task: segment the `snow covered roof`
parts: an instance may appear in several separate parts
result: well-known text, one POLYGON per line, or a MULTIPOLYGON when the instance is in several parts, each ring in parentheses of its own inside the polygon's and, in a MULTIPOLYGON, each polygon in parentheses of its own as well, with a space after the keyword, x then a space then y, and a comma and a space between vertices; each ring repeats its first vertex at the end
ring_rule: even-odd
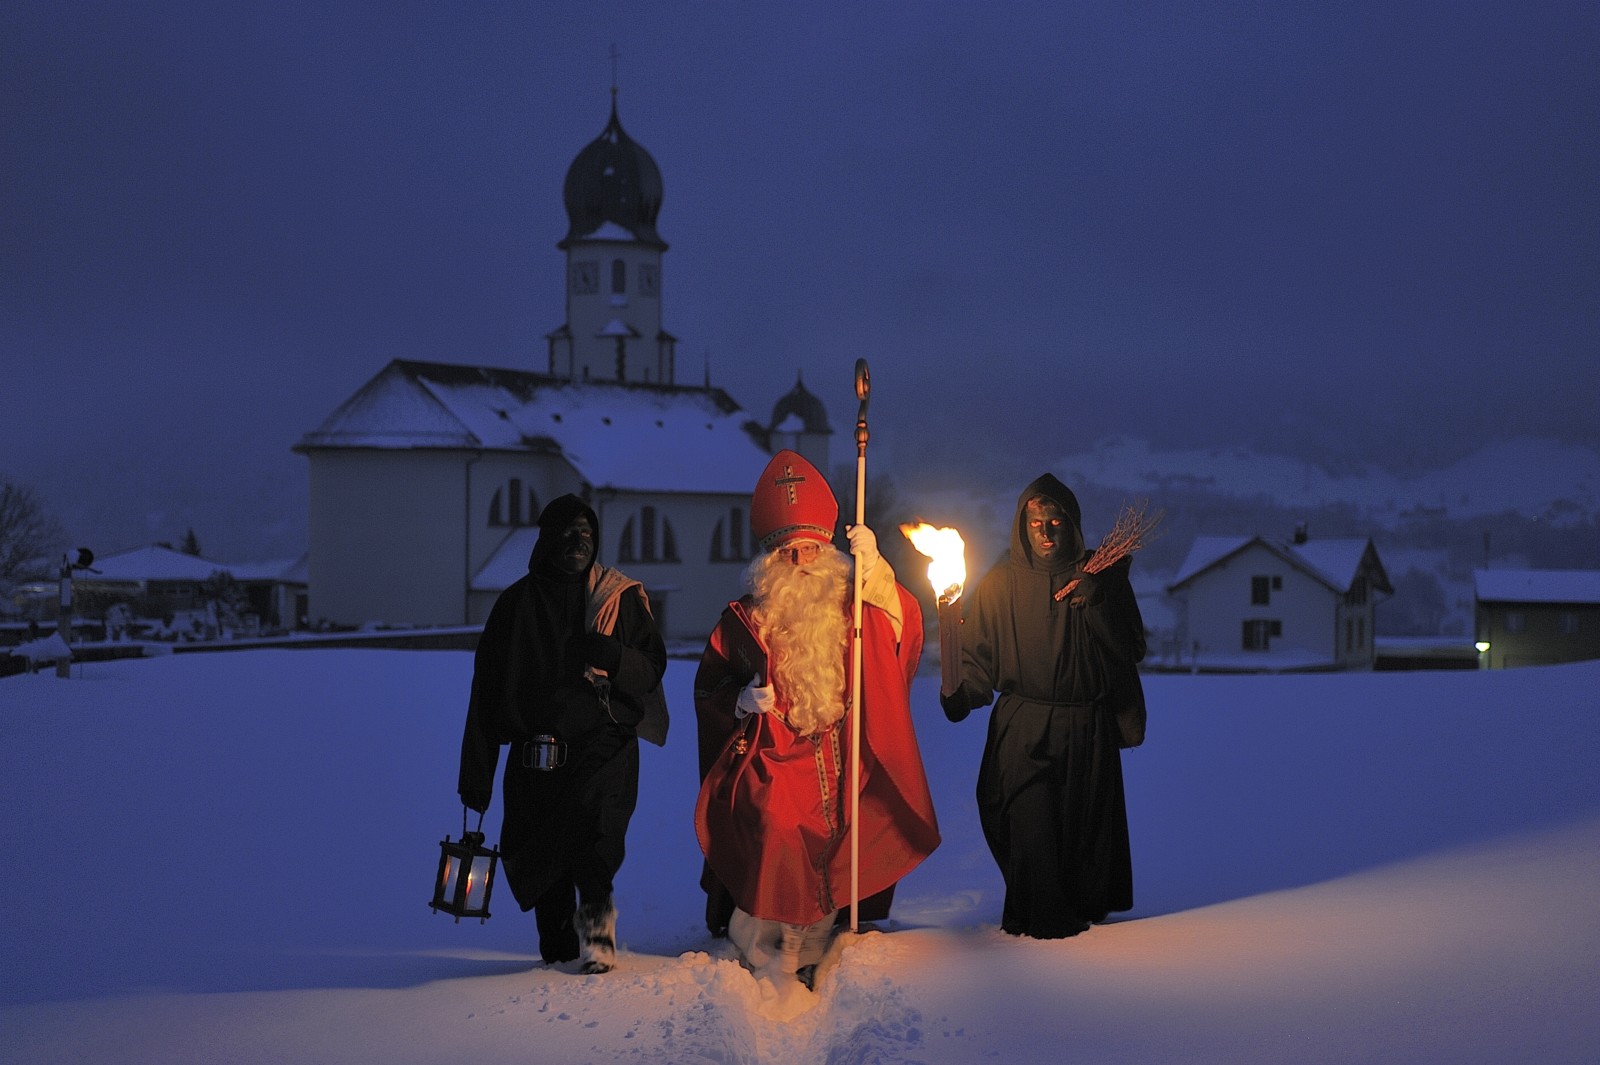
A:
POLYGON ((1389 582, 1369 538, 1332 538, 1295 543, 1259 536, 1240 536, 1222 537, 1209 536, 1196 538, 1169 588, 1174 590, 1200 574, 1256 545, 1338 592, 1347 592, 1361 571, 1370 551, 1375 569, 1374 581, 1381 590, 1390 591, 1389 582))
POLYGON ((770 457, 743 427, 749 418, 721 389, 608 382, 580 382, 529 372, 462 365, 394 360, 295 446, 300 452, 328 448, 513 450, 559 455, 595 488, 675 492, 748 493, 770 457))
POLYGON ((528 572, 529 559, 539 533, 538 527, 520 527, 511 532, 473 577, 470 586, 473 592, 501 592, 528 572))
POLYGON ((203 581, 219 570, 232 573, 228 565, 158 545, 151 545, 96 559, 93 569, 100 572, 87 574, 85 580, 167 581, 182 580, 203 581))
POLYGON ((1171 587, 1185 583, 1193 577, 1237 553, 1253 542, 1254 538, 1240 536, 1230 537, 1202 536, 1196 537, 1187 556, 1178 569, 1171 587))
POLYGON ((1473 572, 1476 599, 1480 602, 1494 602, 1600 604, 1600 570, 1477 569, 1473 572))
POLYGON ((638 239, 633 232, 612 221, 605 221, 595 229, 574 239, 580 239, 600 241, 633 242, 638 239))
POLYGON ((151 545, 96 559, 92 570, 80 579, 86 582, 99 581, 111 582, 116 581, 142 582, 155 581, 204 581, 218 571, 227 573, 237 580, 267 580, 306 583, 304 560, 230 564, 218 562, 158 545, 151 545))
POLYGON ((1322 575, 1327 583, 1341 591, 1348 590, 1361 571, 1363 560, 1372 545, 1369 538, 1342 538, 1338 539, 1310 539, 1303 543, 1284 545, 1314 571, 1322 575))

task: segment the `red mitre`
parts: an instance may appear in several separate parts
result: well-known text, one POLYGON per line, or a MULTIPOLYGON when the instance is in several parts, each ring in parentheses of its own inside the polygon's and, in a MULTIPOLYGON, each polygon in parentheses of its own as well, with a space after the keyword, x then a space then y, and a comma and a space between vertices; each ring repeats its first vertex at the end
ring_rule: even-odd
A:
POLYGON ((803 538, 830 545, 838 515, 838 504, 825 478, 811 463, 794 451, 782 450, 775 454, 764 471, 752 496, 750 517, 752 531, 762 551, 769 551, 791 540, 803 538))

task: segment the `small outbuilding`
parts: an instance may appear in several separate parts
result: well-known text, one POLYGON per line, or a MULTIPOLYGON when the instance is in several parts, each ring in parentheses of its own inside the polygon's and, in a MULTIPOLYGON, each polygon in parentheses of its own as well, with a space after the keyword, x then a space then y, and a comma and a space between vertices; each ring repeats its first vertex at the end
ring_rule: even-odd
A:
POLYGON ((1474 571, 1476 635, 1485 668, 1503 668, 1600 659, 1600 570, 1480 569, 1474 571))
POLYGON ((254 619, 251 626, 282 630, 293 629, 304 612, 306 583, 304 559, 250 564, 221 563, 160 545, 150 545, 96 559, 92 570, 83 573, 72 583, 79 614, 110 620, 120 611, 125 615, 129 609, 149 616, 176 615, 208 609, 221 581, 232 585, 240 599, 236 605, 242 618, 254 619))

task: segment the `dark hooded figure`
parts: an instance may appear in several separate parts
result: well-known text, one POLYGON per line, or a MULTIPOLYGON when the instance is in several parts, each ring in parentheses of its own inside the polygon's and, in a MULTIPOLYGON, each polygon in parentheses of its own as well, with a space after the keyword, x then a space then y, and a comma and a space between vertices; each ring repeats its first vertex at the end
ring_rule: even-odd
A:
POLYGON ((638 796, 639 735, 663 745, 668 721, 659 683, 666 664, 665 650, 641 583, 595 561, 599 531, 596 513, 577 496, 563 495, 544 508, 527 573, 505 590, 493 606, 479 643, 461 751, 459 791, 463 804, 481 813, 488 808, 501 745, 510 747, 503 778, 502 863, 507 881, 522 910, 535 909, 542 960, 552 964, 583 958, 583 972, 606 972, 615 963, 613 880, 623 860, 625 835, 638 796))
POLYGON ((959 721, 997 695, 976 785, 980 823, 1007 886, 1001 927, 1008 933, 1043 939, 1067 937, 1132 906, 1131 859, 1119 748, 1142 743, 1146 710, 1136 665, 1146 653, 1142 618, 1128 579, 1128 557, 1097 574, 1087 573, 1079 504, 1071 490, 1048 473, 1031 483, 1018 498, 1009 551, 982 579, 966 607, 962 630, 962 680, 958 691, 940 698, 948 718, 959 721), (1074 580, 1080 581, 1067 595, 1059 594, 1074 580))

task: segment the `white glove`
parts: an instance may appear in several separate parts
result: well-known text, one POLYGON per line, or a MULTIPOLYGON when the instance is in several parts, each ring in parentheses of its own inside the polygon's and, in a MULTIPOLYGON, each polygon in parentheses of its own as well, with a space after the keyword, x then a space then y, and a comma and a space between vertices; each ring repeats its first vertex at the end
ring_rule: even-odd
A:
POLYGON ((846 532, 851 548, 851 552, 856 558, 860 571, 864 575, 874 568, 882 558, 878 548, 875 534, 866 524, 857 524, 849 527, 846 532))
POLYGON ((752 714, 769 713, 775 709, 775 695, 772 685, 762 686, 753 681, 741 690, 736 703, 735 712, 736 719, 742 719, 752 714))

